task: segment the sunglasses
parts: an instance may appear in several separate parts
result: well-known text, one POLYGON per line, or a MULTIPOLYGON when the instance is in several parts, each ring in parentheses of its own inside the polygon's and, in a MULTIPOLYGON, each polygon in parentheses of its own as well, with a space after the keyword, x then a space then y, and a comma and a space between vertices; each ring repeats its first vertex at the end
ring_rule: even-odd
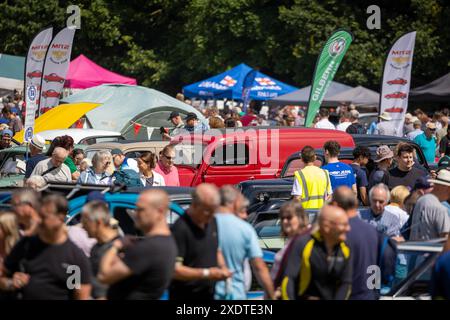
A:
POLYGON ((176 157, 171 157, 164 154, 161 154, 168 160, 172 160, 176 157))

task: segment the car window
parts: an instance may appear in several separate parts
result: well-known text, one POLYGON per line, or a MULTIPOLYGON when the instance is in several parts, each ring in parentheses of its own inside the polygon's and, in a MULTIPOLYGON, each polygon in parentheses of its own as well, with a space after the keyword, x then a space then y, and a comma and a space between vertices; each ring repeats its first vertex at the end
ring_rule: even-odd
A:
POLYGON ((247 165, 249 162, 249 153, 248 146, 243 143, 234 143, 232 144, 228 144, 220 146, 214 150, 210 160, 210 165, 215 166, 242 165, 247 165))

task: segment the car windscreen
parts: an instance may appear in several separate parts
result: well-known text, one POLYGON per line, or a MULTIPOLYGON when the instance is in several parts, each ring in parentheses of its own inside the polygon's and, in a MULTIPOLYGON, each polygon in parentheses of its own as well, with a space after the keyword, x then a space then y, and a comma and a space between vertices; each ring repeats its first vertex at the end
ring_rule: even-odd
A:
MULTIPOLYGON (((286 163, 285 168, 283 172, 282 178, 288 178, 293 177, 295 172, 304 168, 305 164, 301 158, 292 158, 286 163)), ((323 164, 321 160, 317 159, 314 163, 316 166, 321 167, 323 164)))

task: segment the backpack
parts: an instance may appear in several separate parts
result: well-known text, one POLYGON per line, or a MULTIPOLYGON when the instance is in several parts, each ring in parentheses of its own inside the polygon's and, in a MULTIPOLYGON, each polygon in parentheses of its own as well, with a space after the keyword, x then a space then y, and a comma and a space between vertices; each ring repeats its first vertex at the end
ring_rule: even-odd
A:
POLYGON ((128 187, 143 187, 139 174, 135 171, 131 169, 122 169, 119 171, 115 171, 113 175, 115 179, 115 184, 118 185, 124 185, 128 187))
POLYGON ((358 123, 354 124, 351 124, 346 130, 347 133, 352 134, 366 134, 367 132, 363 125, 362 125, 358 123))

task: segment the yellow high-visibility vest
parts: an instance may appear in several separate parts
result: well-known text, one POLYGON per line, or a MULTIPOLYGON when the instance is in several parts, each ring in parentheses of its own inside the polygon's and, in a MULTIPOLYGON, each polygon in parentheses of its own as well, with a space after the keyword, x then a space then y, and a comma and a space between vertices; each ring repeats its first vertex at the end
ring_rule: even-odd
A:
POLYGON ((327 171, 316 166, 306 166, 299 171, 296 171, 294 175, 298 182, 301 186, 302 190, 302 194, 301 198, 303 209, 318 209, 322 207, 326 198, 327 194, 331 194, 331 184, 329 176, 328 171, 327 171))

